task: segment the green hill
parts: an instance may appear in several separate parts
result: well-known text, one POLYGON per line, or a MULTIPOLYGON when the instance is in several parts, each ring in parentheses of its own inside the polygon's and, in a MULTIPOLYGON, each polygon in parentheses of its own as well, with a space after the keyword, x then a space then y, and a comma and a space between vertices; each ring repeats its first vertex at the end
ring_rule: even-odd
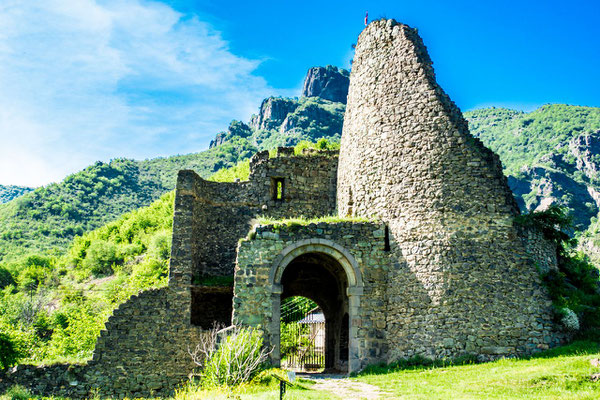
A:
POLYGON ((483 109, 465 113, 472 133, 480 139, 500 156, 512 190, 522 210, 527 211, 545 208, 551 204, 566 206, 574 220, 576 230, 583 233, 597 216, 600 209, 600 114, 600 108, 572 106, 556 104, 546 105, 529 113, 499 108, 483 109))
POLYGON ((281 146, 292 146, 304 140, 315 141, 321 138, 339 141, 345 105, 314 97, 299 99, 269 98, 264 101, 257 115, 253 116, 250 126, 238 121, 232 121, 228 131, 218 134, 210 149, 197 153, 139 161, 127 159, 116 159, 107 163, 99 162, 66 178, 61 182, 37 189, 5 204, 0 204, 0 262, 13 261, 32 252, 48 252, 52 254, 60 254, 74 237, 114 220, 124 213, 149 204, 166 192, 174 189, 178 171, 182 169, 192 169, 205 178, 224 168, 228 168, 243 160, 249 159, 256 151, 281 146))
POLYGON ((0 204, 8 202, 24 194, 34 190, 33 188, 19 186, 9 185, 0 185, 0 204))
POLYGON ((166 192, 174 189, 178 170, 187 168, 195 170, 204 177, 208 177, 218 169, 234 165, 240 160, 249 157, 257 150, 245 140, 238 139, 200 153, 141 161, 125 159, 115 159, 108 163, 98 162, 80 172, 70 175, 61 182, 37 189, 5 204, 0 204, 0 261, 10 261, 32 252, 53 252, 57 254, 62 252, 75 235, 80 235, 114 220, 124 213, 149 204, 166 192))

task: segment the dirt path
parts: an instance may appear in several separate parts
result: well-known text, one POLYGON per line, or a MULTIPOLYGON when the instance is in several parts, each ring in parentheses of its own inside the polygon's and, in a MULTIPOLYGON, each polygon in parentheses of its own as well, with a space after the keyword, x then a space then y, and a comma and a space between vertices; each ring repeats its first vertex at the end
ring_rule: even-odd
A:
POLYGON ((333 376, 322 375, 308 378, 317 382, 313 387, 314 390, 322 390, 327 391, 345 400, 370 400, 381 399, 383 394, 378 387, 365 383, 353 381, 350 380, 341 376, 333 376))

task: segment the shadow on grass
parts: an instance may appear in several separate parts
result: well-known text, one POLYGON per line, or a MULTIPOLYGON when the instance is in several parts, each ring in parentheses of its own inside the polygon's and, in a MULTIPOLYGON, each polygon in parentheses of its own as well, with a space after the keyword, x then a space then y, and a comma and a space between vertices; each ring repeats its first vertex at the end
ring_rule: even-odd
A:
MULTIPOLYGON (((406 370, 417 370, 439 368, 444 368, 454 366, 480 364, 476 355, 470 354, 452 359, 442 359, 434 360, 420 356, 416 356, 409 358, 401 359, 389 364, 382 363, 370 365, 360 372, 351 374, 351 376, 377 375, 406 370)), ((524 360, 542 358, 551 358, 563 356, 572 356, 600 353, 600 341, 588 340, 578 340, 567 345, 544 351, 532 356, 513 358, 517 360, 524 360)))
POLYGON ((579 340, 571 343, 567 345, 554 348, 522 359, 550 358, 562 356, 572 356, 581 355, 592 354, 600 352, 600 343, 596 341, 588 340, 579 340))

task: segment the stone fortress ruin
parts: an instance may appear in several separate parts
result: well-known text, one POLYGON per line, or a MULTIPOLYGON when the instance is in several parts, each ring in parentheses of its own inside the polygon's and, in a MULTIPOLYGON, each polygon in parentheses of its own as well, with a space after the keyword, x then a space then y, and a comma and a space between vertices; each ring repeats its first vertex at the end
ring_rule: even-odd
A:
POLYGON ((372 364, 418 355, 436 358, 475 354, 482 360, 529 354, 559 344, 566 336, 553 322, 551 302, 537 269, 556 268, 556 249, 538 233, 523 231, 512 223, 519 212, 497 156, 470 133, 461 112, 436 83, 431 60, 416 30, 389 19, 372 22, 360 35, 353 62, 340 153, 310 151, 295 157, 293 149, 279 148, 276 157, 270 158, 268 152, 257 153, 251 160, 248 182, 220 183, 206 181, 190 170, 180 171, 177 183, 169 286, 140 293, 121 305, 110 318, 97 342, 93 359, 86 365, 23 369, 9 380, 38 382, 29 386, 40 392, 84 396, 94 387, 104 395, 131 396, 168 393, 185 380, 194 366, 187 351, 214 322, 260 326, 267 346, 273 346, 272 362, 279 363, 280 301, 295 295, 312 299, 322 308, 326 322, 325 367, 351 372, 372 364), (298 217, 313 218, 337 214, 336 222, 255 224, 258 216, 280 219, 298 217), (209 286, 202 283, 217 277, 233 277, 233 286, 209 286))

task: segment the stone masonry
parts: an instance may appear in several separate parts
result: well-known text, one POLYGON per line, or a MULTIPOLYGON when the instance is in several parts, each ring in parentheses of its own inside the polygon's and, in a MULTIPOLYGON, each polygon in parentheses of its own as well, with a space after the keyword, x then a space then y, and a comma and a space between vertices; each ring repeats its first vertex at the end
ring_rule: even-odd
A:
POLYGON ((538 273, 556 267, 556 249, 538 233, 518 227, 513 221, 519 212, 496 155, 471 136, 461 112, 436 83, 431 60, 416 30, 391 20, 373 21, 359 36, 352 70, 339 159, 332 152, 310 152, 295 157, 293 149, 281 148, 274 159, 265 151, 252 157, 248 182, 219 183, 206 181, 192 171, 179 171, 176 193, 172 249, 168 287, 146 291, 134 296, 114 311, 97 342, 93 358, 86 365, 20 366, 0 376, 0 391, 13 384, 21 384, 39 393, 85 398, 96 391, 103 396, 128 397, 170 394, 194 369, 187 351, 212 323, 238 323, 261 328, 267 346, 273 346, 272 363, 279 364, 280 304, 285 298, 301 295, 312 299, 323 309, 326 324, 325 367, 352 373, 370 364, 418 355, 436 358, 475 354, 481 360, 530 354, 562 343, 568 336, 553 323, 551 301, 538 273), (207 286, 202 282, 215 277, 233 278, 233 286, 207 286), (294 217, 316 218, 338 214, 335 218, 307 221, 283 220, 294 217), (277 219, 276 223, 258 225, 259 215, 277 219))
POLYGON ((389 225, 392 269, 387 290, 387 338, 390 348, 389 359, 417 354, 433 357, 455 356, 468 352, 491 358, 502 355, 527 354, 556 344, 550 300, 541 283, 538 272, 521 241, 513 224, 518 208, 509 189, 498 157, 470 134, 461 112, 436 83, 431 60, 416 30, 391 20, 374 21, 360 36, 354 59, 341 147, 338 177, 338 213, 351 216, 376 216, 389 225))

